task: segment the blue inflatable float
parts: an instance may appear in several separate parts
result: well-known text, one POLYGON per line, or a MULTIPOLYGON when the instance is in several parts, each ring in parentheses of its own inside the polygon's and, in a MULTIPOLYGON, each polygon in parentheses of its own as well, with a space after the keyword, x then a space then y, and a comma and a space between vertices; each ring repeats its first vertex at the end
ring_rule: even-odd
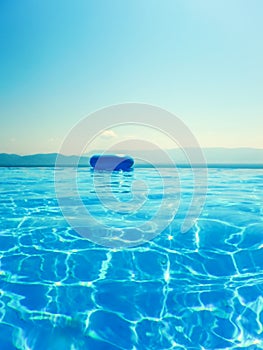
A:
POLYGON ((132 170, 132 169, 134 162, 133 158, 129 156, 125 155, 111 155, 107 154, 105 155, 93 155, 90 159, 90 163, 91 167, 95 170, 119 171, 121 170, 124 171, 128 171, 132 170))

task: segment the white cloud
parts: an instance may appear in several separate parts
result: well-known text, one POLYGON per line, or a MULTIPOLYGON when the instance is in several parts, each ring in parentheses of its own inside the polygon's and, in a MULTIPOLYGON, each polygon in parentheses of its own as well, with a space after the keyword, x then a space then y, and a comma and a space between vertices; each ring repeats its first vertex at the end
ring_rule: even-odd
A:
POLYGON ((117 135, 113 130, 109 129, 107 130, 105 130, 100 136, 105 139, 113 138, 117 137, 117 135))

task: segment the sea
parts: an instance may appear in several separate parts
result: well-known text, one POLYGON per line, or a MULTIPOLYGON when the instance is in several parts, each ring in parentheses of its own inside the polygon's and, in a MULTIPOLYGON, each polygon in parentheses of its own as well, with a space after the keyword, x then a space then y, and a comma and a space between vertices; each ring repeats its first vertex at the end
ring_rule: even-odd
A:
POLYGON ((171 169, 136 168, 130 172, 96 173, 87 168, 0 168, 0 350, 157 350, 184 349, 188 350, 245 349, 263 349, 263 169, 234 166, 228 167, 218 166, 209 168, 197 185, 193 176, 193 168, 179 168, 176 173, 171 169))

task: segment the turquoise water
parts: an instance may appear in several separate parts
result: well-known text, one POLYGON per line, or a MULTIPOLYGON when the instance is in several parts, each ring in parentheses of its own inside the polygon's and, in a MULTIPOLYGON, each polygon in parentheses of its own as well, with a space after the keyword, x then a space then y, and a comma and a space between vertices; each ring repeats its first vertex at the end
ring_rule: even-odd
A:
MULTIPOLYGON (((97 350, 132 349, 153 350, 180 349, 263 349, 263 169, 209 169, 208 194, 203 212, 190 231, 184 234, 180 233, 180 228, 189 204, 193 184, 190 169, 180 169, 180 190, 181 198, 178 212, 171 224, 151 241, 128 249, 113 249, 98 245, 78 235, 62 215, 55 194, 52 168, 1 168, 0 298, 0 350, 22 349, 53 350, 93 349, 97 350)), ((132 187, 133 179, 146 180, 148 184, 148 195, 139 212, 129 216, 129 223, 138 223, 154 215, 163 197, 159 179, 153 169, 135 169, 133 173, 128 174, 114 173, 111 179, 111 192, 122 201, 128 201, 131 197, 140 198, 142 187, 132 187)), ((118 222, 121 227, 127 224, 122 213, 115 213, 100 204, 93 187, 92 172, 86 169, 79 169, 80 192, 84 202, 94 216, 108 222, 118 222)), ((178 183, 167 170, 169 190, 177 198, 178 183)), ((73 169, 60 169, 67 175, 73 169)), ((65 188, 69 177, 65 176, 65 188)), ((100 184, 103 189, 103 177, 100 184)), ((73 216, 79 213, 72 211, 73 216)))

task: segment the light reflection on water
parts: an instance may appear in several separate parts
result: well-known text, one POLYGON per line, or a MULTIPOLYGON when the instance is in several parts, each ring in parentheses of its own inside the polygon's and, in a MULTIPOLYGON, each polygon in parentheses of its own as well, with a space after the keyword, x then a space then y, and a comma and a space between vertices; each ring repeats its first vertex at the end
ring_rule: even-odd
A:
MULTIPOLYGON (((181 224, 190 201, 193 184, 190 169, 180 169, 181 191, 181 203, 175 218, 167 229, 148 243, 125 250, 111 249, 97 245, 78 235, 68 224, 61 212, 55 196, 52 169, 1 168, 1 172, 0 299, 0 338, 1 350, 24 349, 133 349, 263 349, 263 261, 262 257, 263 237, 263 170, 209 169, 209 190, 205 207, 194 227, 187 234, 179 234, 181 224)), ((156 172, 151 169, 135 169, 133 173, 113 174, 110 180, 111 193, 106 189, 105 174, 99 175, 97 186, 102 189, 101 196, 106 196, 108 208, 102 206, 92 184, 94 174, 82 168, 78 176, 79 191, 85 206, 98 218, 121 226, 127 226, 127 222, 137 223, 154 216, 162 199, 163 191, 156 172), (138 213, 129 212, 127 203, 139 207, 138 213), (114 203, 109 205, 109 193, 114 203), (148 187, 142 183, 145 179, 148 187), (121 206, 117 212, 116 205, 121 206)), ((170 175, 168 196, 176 193, 179 185, 170 175)), ((62 169, 65 173, 64 187, 68 189, 71 169, 62 169)))

